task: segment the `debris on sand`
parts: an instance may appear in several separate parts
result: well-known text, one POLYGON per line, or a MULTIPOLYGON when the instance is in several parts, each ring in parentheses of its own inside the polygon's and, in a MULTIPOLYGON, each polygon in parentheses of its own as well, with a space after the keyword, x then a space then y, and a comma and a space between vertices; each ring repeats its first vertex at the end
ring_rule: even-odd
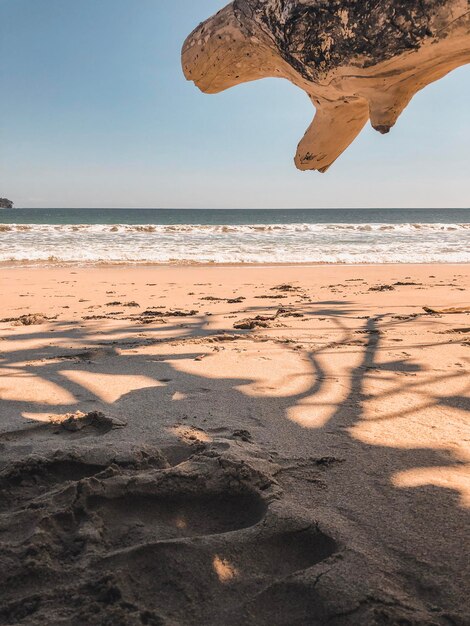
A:
POLYGON ((133 301, 127 302, 116 301, 107 302, 105 306, 110 307, 120 306, 132 308, 140 308, 140 306, 137 302, 133 301))
POLYGON ((405 321, 417 318, 420 315, 416 313, 413 314, 405 314, 393 315, 392 318, 393 319, 401 321, 405 321))
POLYGON ((197 315, 200 312, 196 310, 183 311, 185 310, 173 310, 151 309, 147 309, 141 313, 139 313, 137 317, 128 318, 147 325, 157 323, 162 324, 166 323, 164 318, 179 317, 189 317, 197 315))
POLYGON ((87 315, 89 316, 84 316, 83 315, 82 320, 87 321, 96 320, 111 319, 115 319, 111 316, 105 315, 87 315))
POLYGON ((17 326, 22 326, 38 325, 43 324, 49 321, 57 319, 57 316, 52 317, 48 317, 41 313, 37 313, 33 314, 27 314, 14 318, 5 318, 0 321, 0 323, 5 323, 10 322, 17 326))
POLYGON ((125 423, 115 418, 107 417, 104 413, 97 411, 93 411, 86 414, 79 411, 72 414, 67 414, 64 419, 55 419, 53 423, 56 423, 60 430, 64 430, 70 432, 77 432, 90 427, 102 432, 107 432, 113 429, 125 427, 125 423))
POLYGON ((395 287, 392 285, 388 285, 384 284, 386 285, 381 285, 373 286, 369 288, 369 291, 373 292, 377 292, 394 291, 395 287))
POLYGON ((279 318, 293 317, 300 318, 304 317, 304 315, 296 310, 282 307, 278 309, 275 315, 271 316, 267 316, 259 315, 253 318, 246 318, 234 324, 234 329, 252 330, 256 328, 266 328, 270 327, 270 323, 275 321, 279 318))
POLYGON ((423 284, 421 283, 409 281, 398 281, 394 283, 394 286, 419 286, 423 284))
POLYGON ((296 287, 291 284, 281 284, 271 288, 271 291, 292 292, 298 291, 301 289, 298 287, 296 287))
POLYGON ((439 334, 465 334, 470 333, 470 327, 464 327, 462 328, 455 328, 450 330, 444 331, 441 333, 439 334))
POLYGON ((189 317, 197 315, 200 312, 197 310, 188 310, 188 311, 177 309, 179 310, 157 310, 149 309, 141 313, 141 317, 189 317))
POLYGON ((142 316, 144 317, 139 317, 138 320, 140 323, 148 325, 153 324, 166 324, 165 320, 163 318, 159 317, 147 316, 142 316))
POLYGON ((470 313, 470 306, 460 307, 454 307, 441 309, 437 309, 425 306, 423 309, 426 313, 438 315, 443 314, 466 314, 470 313))
POLYGON ((253 318, 247 318, 233 324, 234 329, 247 330, 252 330, 256 328, 269 328, 269 322, 276 320, 275 316, 260 316, 260 315, 253 318))
POLYGON ((223 298, 211 296, 206 296, 201 298, 202 301, 222 302, 226 302, 230 304, 242 303, 246 298, 242 296, 234 298, 223 298))

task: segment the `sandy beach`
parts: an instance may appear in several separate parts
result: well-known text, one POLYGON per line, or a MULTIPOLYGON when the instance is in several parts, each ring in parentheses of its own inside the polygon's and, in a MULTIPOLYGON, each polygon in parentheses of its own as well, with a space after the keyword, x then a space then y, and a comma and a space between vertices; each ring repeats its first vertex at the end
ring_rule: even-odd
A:
POLYGON ((276 625, 461 625, 470 624, 470 561, 468 550, 470 491, 470 277, 467 265, 325 266, 226 266, 2 269, 0 280, 0 585, 2 589, 0 624, 131 625, 271 624, 276 625))
POLYGON ((470 209, 469 200, 470 0, 224 0, 165 2, 73 2, 0 2, 0 57, 2 66, 0 183, 0 626, 470 626, 470 209))

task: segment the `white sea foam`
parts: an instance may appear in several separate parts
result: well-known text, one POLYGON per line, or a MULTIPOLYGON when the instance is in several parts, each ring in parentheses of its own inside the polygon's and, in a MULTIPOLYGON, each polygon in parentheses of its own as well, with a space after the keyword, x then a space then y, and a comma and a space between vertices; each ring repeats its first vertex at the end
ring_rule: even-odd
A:
POLYGON ((126 224, 0 224, 0 232, 27 232, 50 233, 54 232, 75 233, 79 232, 100 233, 236 233, 275 233, 280 232, 289 233, 308 232, 317 233, 335 231, 379 232, 387 231, 412 233, 418 231, 422 232, 465 231, 470 230, 470 223, 463 223, 449 224, 439 223, 363 224, 352 224, 336 223, 322 224, 300 223, 289 223, 285 224, 218 225, 186 224, 163 225, 145 224, 132 225, 126 224))
POLYGON ((87 224, 0 224, 0 263, 36 263, 43 264, 66 263, 272 263, 379 263, 426 262, 449 263, 470 262, 470 223, 463 223, 339 224, 286 223, 282 224, 221 225, 87 224))

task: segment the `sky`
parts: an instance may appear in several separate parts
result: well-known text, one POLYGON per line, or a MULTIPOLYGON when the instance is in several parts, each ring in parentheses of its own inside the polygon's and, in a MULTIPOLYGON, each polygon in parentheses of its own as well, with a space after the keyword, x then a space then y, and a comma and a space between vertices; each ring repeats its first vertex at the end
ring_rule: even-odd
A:
POLYGON ((0 196, 11 198, 18 207, 281 208, 363 208, 470 207, 470 115, 470 66, 462 67, 417 95, 389 135, 383 137, 368 127, 326 174, 296 171, 293 162, 296 146, 315 113, 306 95, 287 81, 271 79, 243 85, 217 95, 204 95, 183 78, 180 62, 181 45, 192 29, 226 3, 222 0, 0 0, 0 196))

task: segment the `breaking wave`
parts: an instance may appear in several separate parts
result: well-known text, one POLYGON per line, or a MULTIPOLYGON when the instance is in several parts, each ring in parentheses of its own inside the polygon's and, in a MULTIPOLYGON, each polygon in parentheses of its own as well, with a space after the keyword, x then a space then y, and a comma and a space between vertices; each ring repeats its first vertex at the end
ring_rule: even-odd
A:
POLYGON ((184 224, 163 225, 145 224, 140 225, 122 224, 29 224, 0 224, 0 232, 27 232, 50 233, 62 232, 67 233, 87 232, 92 233, 202 233, 276 233, 280 232, 289 233, 307 232, 316 233, 336 231, 369 232, 385 232, 389 231, 406 233, 421 232, 465 231, 470 230, 470 223, 447 224, 441 223, 364 224, 355 224, 333 223, 329 224, 293 223, 283 224, 220 225, 184 224))
POLYGON ((93 224, 0 224, 0 264, 33 264, 168 263, 181 264, 194 263, 391 263, 414 262, 453 263, 470 262, 470 223, 381 223, 361 224, 333 223, 323 224, 301 223, 279 224, 221 225, 93 224))

